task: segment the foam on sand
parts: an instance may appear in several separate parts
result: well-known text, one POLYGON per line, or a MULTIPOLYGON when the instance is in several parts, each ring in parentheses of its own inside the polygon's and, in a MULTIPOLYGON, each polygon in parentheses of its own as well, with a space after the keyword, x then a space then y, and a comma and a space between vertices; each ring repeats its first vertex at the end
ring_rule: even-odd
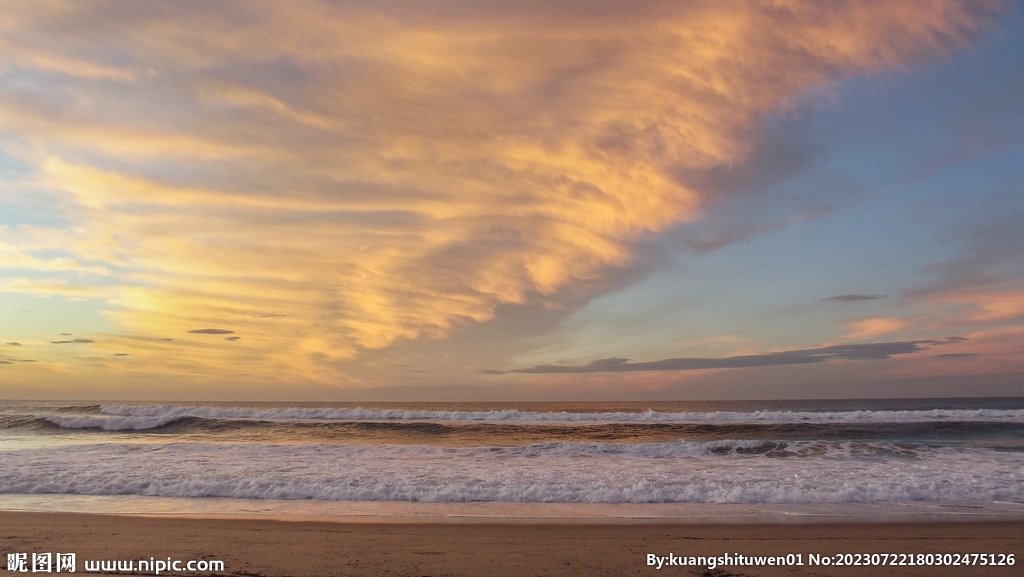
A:
POLYGON ((4 451, 0 480, 0 493, 40 494, 129 495, 359 501, 633 503, 837 503, 876 501, 921 501, 1024 500, 1024 453, 1018 452, 884 443, 739 441, 624 444, 557 442, 515 447, 446 448, 437 446, 185 444, 111 444, 4 451))

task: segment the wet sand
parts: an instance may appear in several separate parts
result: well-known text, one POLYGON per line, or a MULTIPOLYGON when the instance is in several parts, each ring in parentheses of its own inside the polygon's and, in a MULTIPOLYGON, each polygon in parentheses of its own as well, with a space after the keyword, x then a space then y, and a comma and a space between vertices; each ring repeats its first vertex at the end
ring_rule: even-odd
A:
POLYGON ((510 523, 351 523, 240 519, 180 518, 2 511, 0 515, 0 554, 14 553, 75 552, 78 573, 85 573, 85 560, 167 559, 224 561, 225 569, 218 574, 256 576, 436 576, 689 575, 726 576, 797 575, 1019 575, 1024 554, 1024 522, 944 523, 729 524, 719 525, 655 523, 642 524, 510 523), (809 554, 884 553, 1014 553, 1015 565, 1002 567, 870 566, 854 567, 810 566, 809 554), (802 554, 803 567, 726 566, 710 571, 705 567, 664 566, 659 570, 646 564, 649 553, 659 556, 745 556, 802 554))

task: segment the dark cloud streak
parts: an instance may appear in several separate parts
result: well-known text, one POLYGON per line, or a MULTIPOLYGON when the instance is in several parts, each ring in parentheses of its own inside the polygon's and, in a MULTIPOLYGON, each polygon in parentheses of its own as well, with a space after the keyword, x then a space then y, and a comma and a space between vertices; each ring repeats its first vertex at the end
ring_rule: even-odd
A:
POLYGON ((822 301, 833 302, 856 302, 874 300, 885 298, 888 295, 870 294, 843 294, 845 295, 840 295, 823 298, 822 301))
POLYGON ((931 346, 963 341, 961 337, 951 337, 944 340, 925 340, 841 345, 812 349, 807 349, 750 355, 742 355, 720 358, 674 358, 644 362, 631 362, 628 358, 614 357, 596 360, 586 365, 576 366, 542 364, 524 368, 504 371, 488 370, 485 374, 519 373, 524 374, 639 372, 644 371, 678 371, 708 369, 741 368, 820 363, 831 360, 884 360, 896 355, 908 354, 926 350, 931 346))

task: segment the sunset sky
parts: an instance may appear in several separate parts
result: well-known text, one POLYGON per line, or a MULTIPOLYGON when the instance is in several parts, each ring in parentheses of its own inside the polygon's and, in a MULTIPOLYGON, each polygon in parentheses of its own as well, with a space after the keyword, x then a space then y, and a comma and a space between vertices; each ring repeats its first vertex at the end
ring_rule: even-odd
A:
POLYGON ((587 1, 161 2, 11 0, 0 5, 0 398, 338 400, 708 399, 1024 395, 1024 2, 945 1, 587 1))

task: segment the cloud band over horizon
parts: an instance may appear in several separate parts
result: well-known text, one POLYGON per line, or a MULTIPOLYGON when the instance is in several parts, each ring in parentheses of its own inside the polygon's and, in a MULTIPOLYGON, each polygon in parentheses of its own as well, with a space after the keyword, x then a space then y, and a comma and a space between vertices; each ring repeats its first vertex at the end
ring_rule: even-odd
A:
POLYGON ((504 370, 484 370, 485 374, 504 374, 511 373, 534 374, 636 372, 657 371, 680 371, 761 367, 817 363, 833 360, 863 361, 868 360, 886 360, 895 355, 902 355, 925 351, 931 346, 962 342, 966 339, 958 337, 948 337, 943 340, 923 340, 837 345, 812 349, 804 349, 745 355, 739 355, 721 358, 673 358, 642 362, 631 362, 628 358, 614 357, 596 360, 582 366, 541 364, 523 368, 504 370))

